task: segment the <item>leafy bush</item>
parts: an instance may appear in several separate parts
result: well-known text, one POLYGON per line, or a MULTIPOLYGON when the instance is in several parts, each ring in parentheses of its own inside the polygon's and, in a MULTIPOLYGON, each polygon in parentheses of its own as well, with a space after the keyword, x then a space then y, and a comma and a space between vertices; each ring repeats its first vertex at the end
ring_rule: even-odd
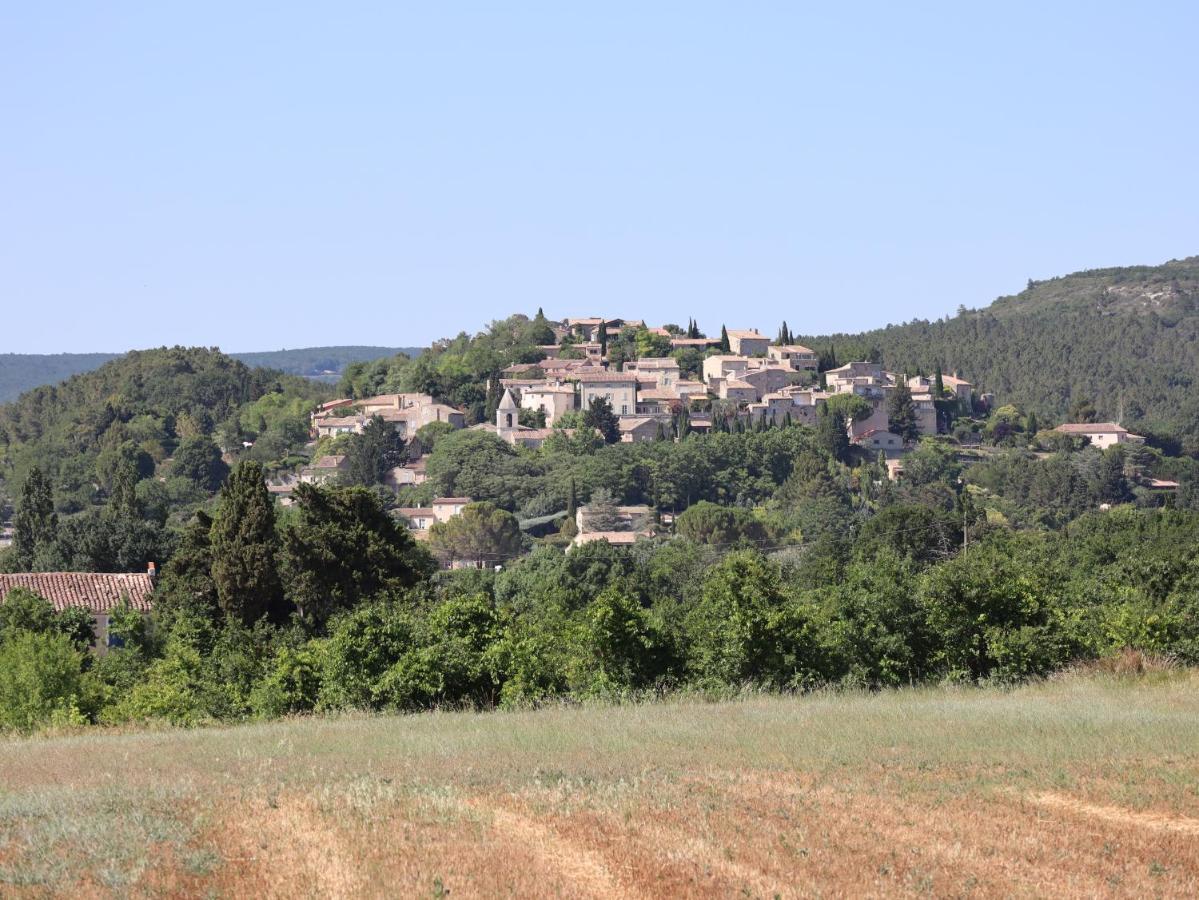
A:
POLYGON ((16 629, 7 632, 0 644, 0 729, 27 731, 46 725, 83 724, 86 720, 84 713, 85 704, 82 676, 83 654, 73 646, 71 639, 65 634, 45 633, 16 629))

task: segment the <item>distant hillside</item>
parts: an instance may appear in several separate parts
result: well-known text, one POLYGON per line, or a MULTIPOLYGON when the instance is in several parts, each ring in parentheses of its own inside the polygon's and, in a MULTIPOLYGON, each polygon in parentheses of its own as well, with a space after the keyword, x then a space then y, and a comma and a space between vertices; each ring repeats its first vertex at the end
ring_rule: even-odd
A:
MULTIPOLYGON (((349 346, 345 347, 321 347, 233 354, 229 355, 251 366, 271 368, 285 373, 326 381, 336 381, 351 362, 368 361, 401 353, 414 356, 422 351, 418 348, 393 348, 373 346, 349 346)), ((58 383, 78 374, 90 372, 121 355, 113 353, 56 354, 11 354, 0 354, 0 403, 9 402, 32 388, 58 383)))
POLYGON ((375 346, 339 346, 245 353, 234 353, 230 355, 250 366, 275 369, 290 374, 330 381, 337 380, 349 363, 371 361, 401 353, 414 357, 422 353, 421 348, 395 348, 375 346))
POLYGON ((1064 421, 1073 402, 1091 400, 1101 419, 1120 419, 1126 426, 1185 439, 1192 448, 1199 445, 1199 256, 1158 265, 1091 270, 1029 284, 1021 293, 999 298, 987 308, 961 311, 955 317, 932 322, 920 320, 861 333, 801 337, 801 341, 826 354, 831 347, 839 363, 871 356, 899 370, 931 372, 938 364, 947 372, 957 371, 983 391, 993 392, 1002 403, 1016 403, 1052 421, 1064 421))
POLYGON ((8 354, 0 354, 0 404, 15 399, 24 392, 38 386, 58 383, 80 373, 91 371, 116 358, 119 354, 99 353, 75 354, 8 354))
POLYGON ((12 495, 12 486, 21 484, 30 468, 36 466, 50 477, 61 509, 73 511, 93 504, 112 472, 126 461, 133 462, 143 480, 154 474, 186 437, 211 436, 224 446, 240 446, 244 439, 254 444, 251 454, 267 465, 308 440, 308 410, 331 395, 331 388, 302 378, 251 367, 214 349, 177 347, 130 352, 89 372, 78 374, 56 385, 39 387, 0 407, 0 494, 12 495))

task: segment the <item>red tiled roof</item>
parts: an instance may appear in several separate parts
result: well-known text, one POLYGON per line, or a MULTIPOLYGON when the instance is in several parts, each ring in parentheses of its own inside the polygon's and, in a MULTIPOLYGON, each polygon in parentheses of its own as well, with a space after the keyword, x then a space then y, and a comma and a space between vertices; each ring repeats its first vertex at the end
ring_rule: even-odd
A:
POLYGON ((328 455, 317 458, 311 465, 311 468, 338 468, 346 459, 346 455, 328 455))
POLYGON ((1126 429, 1116 423, 1107 422, 1103 423, 1069 423, 1058 426, 1055 430, 1059 432, 1070 434, 1121 434, 1128 433, 1126 429))
POLYGON ((594 541, 604 541, 611 544, 634 544, 637 539, 652 537, 651 533, 647 531, 637 532, 610 532, 580 532, 576 537, 574 542, 576 545, 594 541))
POLYGON ((146 573, 106 573, 51 572, 35 573, 0 574, 0 602, 12 589, 19 587, 29 590, 47 599, 58 612, 73 607, 81 607, 96 612, 108 612, 120 606, 125 598, 134 610, 149 611, 152 607, 153 579, 146 573))
POLYGON ((613 372, 568 372, 566 379, 582 382, 609 382, 634 383, 638 380, 635 373, 613 372))

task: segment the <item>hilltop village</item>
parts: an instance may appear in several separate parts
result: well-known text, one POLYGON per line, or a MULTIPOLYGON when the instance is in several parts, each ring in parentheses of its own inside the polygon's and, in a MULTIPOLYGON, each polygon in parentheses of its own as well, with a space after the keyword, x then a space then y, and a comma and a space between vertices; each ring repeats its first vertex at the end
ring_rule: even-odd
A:
MULTIPOLYGON (((690 434, 755 431, 796 425, 816 427, 823 413, 834 410, 848 451, 877 462, 880 474, 892 481, 903 479, 903 459, 925 437, 949 432, 956 421, 989 411, 995 400, 955 373, 892 373, 876 362, 862 360, 827 366, 818 351, 795 342, 785 322, 774 339, 755 329, 721 329, 719 336, 704 336, 693 321, 686 327, 651 327, 639 320, 585 316, 548 324, 556 341, 536 345, 538 359, 507 365, 488 383, 488 396, 495 399, 481 421, 470 424, 470 413, 422 393, 393 393, 328 401, 313 412, 310 429, 319 446, 334 448, 345 435, 361 435, 373 421, 391 431, 408 446, 407 459, 387 469, 382 482, 396 491, 425 484, 427 459, 420 439, 430 428, 445 431, 467 429, 492 434, 515 448, 535 450, 553 440, 570 440, 582 431, 608 443, 678 441, 690 434)), ((593 526, 587 507, 567 511, 576 523, 573 545, 593 540, 624 544, 654 533, 647 523, 658 514, 647 505, 614 508, 618 527, 593 526)), ((344 453, 320 453, 296 475, 276 479, 268 488, 286 505, 295 482, 337 482, 350 463, 344 453)), ((471 497, 434 497, 430 503, 393 509, 422 540, 434 524, 447 522, 473 501, 471 497)), ((1141 439, 1113 423, 1064 426, 1102 448, 1114 442, 1137 442, 1141 439)), ((470 564, 465 560, 449 559, 448 565, 470 564)), ((612 511, 595 519, 612 520, 612 511)))

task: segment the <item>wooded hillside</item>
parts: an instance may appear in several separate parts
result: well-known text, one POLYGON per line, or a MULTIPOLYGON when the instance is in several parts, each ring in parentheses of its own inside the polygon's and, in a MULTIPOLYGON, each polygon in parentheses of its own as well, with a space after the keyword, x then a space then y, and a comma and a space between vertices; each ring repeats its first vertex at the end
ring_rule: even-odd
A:
MULTIPOLYGON (((228 354, 249 366, 267 368, 289 374, 330 381, 335 381, 349 364, 403 353, 411 358, 420 354, 420 348, 394 348, 375 346, 331 346, 272 351, 228 354)), ((0 354, 0 404, 14 400, 23 393, 39 386, 56 384, 75 375, 93 371, 105 363, 118 358, 120 354, 102 353, 21 354, 0 354)))
POLYGON ((1092 401, 1099 419, 1118 420, 1131 429, 1178 436, 1191 445, 1199 444, 1199 399, 1194 390, 1199 364, 1199 256, 1160 265, 1091 270, 1030 284, 1018 294, 1002 297, 984 309, 961 309, 955 317, 937 321, 917 320, 863 333, 800 337, 800 341, 827 354, 831 347, 838 362, 870 357, 897 369, 931 371, 938 365, 973 382, 980 391, 993 393, 1004 403, 1014 403, 1048 421, 1063 421, 1072 405, 1082 400, 1092 401))

